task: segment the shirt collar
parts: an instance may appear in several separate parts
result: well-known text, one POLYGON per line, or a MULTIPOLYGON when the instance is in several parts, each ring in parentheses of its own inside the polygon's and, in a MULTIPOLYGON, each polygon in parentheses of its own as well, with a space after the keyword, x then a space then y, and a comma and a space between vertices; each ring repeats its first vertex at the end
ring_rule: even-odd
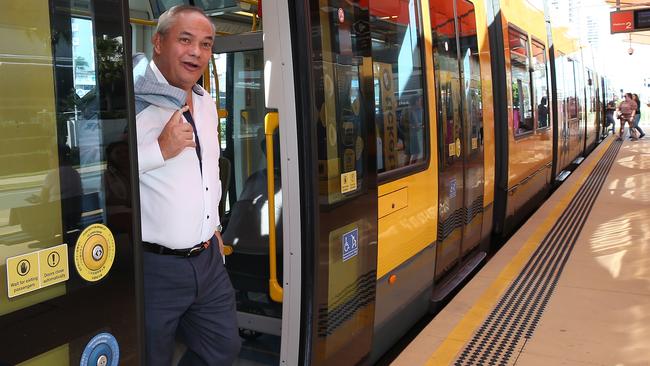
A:
MULTIPOLYGON (((153 59, 150 62, 150 66, 156 77, 159 82, 162 83, 170 85, 159 69, 156 65, 153 59)), ((199 96, 203 96, 203 91, 201 87, 199 85, 195 84, 192 88, 193 92, 199 96)))
POLYGON ((157 79, 160 83, 169 84, 165 77, 164 77, 159 69, 153 60, 150 61, 150 66, 155 75, 157 79))

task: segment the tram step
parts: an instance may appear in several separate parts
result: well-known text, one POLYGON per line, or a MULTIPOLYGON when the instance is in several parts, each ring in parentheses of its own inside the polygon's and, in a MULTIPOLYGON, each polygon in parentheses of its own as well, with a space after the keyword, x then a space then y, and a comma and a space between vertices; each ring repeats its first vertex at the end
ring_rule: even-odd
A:
POLYGON ((450 273, 443 282, 435 286, 431 299, 431 303, 438 303, 442 301, 466 278, 477 268, 486 257, 487 253, 483 251, 478 251, 468 257, 450 273))
POLYGON ((561 182, 563 182, 571 173, 572 172, 568 170, 564 170, 557 176, 556 181, 561 182))

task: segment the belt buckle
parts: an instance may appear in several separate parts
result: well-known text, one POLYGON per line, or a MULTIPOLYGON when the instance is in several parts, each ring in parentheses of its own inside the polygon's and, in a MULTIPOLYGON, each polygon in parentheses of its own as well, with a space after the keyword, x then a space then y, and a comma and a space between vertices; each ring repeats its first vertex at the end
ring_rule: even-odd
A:
POLYGON ((190 249, 187 255, 187 257, 191 257, 200 253, 204 248, 205 247, 201 246, 199 247, 194 247, 190 249))
POLYGON ((205 242, 192 248, 188 251, 187 256, 188 257, 189 257, 197 255, 201 252, 209 247, 210 243, 211 242, 207 241, 205 242))

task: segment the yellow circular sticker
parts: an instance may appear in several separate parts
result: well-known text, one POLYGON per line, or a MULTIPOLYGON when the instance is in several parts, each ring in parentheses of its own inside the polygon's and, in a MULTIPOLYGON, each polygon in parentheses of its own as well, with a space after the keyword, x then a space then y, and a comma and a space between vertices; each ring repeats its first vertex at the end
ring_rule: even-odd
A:
POLYGON ((459 157, 460 157, 461 153, 461 143, 460 138, 456 138, 455 143, 456 156, 459 157))
POLYGON ((115 241, 111 232, 105 225, 99 224, 93 224, 86 228, 80 235, 75 246, 74 259, 76 269, 80 276, 87 281, 92 282, 98 281, 106 276, 112 267, 115 255, 115 241))

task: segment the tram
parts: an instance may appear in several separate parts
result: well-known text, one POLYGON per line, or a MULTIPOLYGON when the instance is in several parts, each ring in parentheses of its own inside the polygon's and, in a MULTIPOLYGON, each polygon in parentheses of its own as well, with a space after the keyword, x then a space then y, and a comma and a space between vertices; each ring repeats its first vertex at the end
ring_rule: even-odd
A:
POLYGON ((595 58, 563 29, 554 25, 544 1, 468 0, 149 0, 14 0, 2 3, 0 25, 0 365, 143 365, 143 303, 137 155, 133 82, 152 51, 149 43, 159 14, 181 2, 203 8, 217 27, 212 61, 201 82, 217 102, 222 156, 219 163, 223 195, 220 207, 226 245, 226 266, 237 295, 238 320, 244 345, 236 365, 261 364, 304 365, 373 364, 425 314, 450 296, 498 247, 596 145, 604 136, 606 80, 595 66, 595 58))

